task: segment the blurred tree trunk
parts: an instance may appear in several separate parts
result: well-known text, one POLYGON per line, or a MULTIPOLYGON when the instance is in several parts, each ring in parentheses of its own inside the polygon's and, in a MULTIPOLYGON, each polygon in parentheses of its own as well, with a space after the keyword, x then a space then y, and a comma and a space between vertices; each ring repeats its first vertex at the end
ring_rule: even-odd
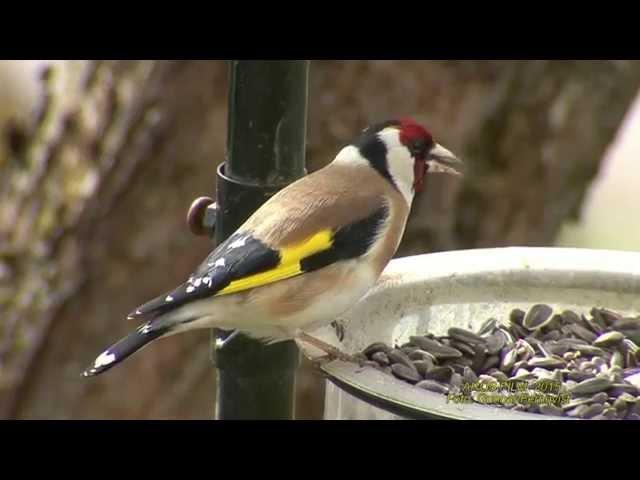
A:
MULTIPOLYGON (((160 341, 106 375, 87 380, 79 375, 101 350, 135 326, 123 319, 132 308, 184 279, 211 247, 208 239, 191 237, 183 221, 192 198, 213 193, 216 164, 223 160, 226 136, 227 68, 225 62, 78 62, 45 76, 46 93, 38 116, 28 128, 12 128, 6 137, 12 156, 1 166, 0 189, 0 418, 212 418, 215 375, 208 358, 208 333, 199 331, 160 341)), ((463 181, 443 176, 430 177, 425 194, 418 198, 399 256, 445 249, 491 246, 551 244, 563 220, 576 214, 600 162, 640 84, 640 63, 628 61, 426 62, 410 61, 313 62, 311 75, 308 164, 311 171, 323 165, 368 122, 408 114, 424 122, 439 141, 463 156, 471 168, 463 181)), ((321 414, 321 381, 307 368, 300 371, 298 415, 307 419, 321 414)))

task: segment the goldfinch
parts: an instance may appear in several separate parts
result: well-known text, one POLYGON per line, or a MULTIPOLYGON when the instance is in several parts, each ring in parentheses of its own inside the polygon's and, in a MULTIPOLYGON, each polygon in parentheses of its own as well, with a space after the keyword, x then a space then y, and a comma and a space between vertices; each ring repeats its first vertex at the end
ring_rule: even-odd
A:
POLYGON ((415 193, 421 191, 426 172, 461 173, 455 168, 462 163, 449 151, 434 141, 427 129, 410 119, 386 121, 366 128, 353 143, 343 148, 327 166, 291 184, 270 198, 231 236, 212 251, 185 283, 137 308, 128 318, 144 321, 139 328, 103 352, 82 375, 93 376, 104 372, 154 340, 192 329, 217 328, 240 331, 269 343, 289 339, 303 340, 331 353, 331 347, 305 333, 328 324, 362 298, 374 284, 400 244, 415 193))

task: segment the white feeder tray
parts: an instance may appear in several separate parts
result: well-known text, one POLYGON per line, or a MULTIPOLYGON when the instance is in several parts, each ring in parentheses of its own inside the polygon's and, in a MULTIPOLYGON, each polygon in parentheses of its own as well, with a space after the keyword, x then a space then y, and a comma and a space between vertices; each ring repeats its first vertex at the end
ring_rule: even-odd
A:
MULTIPOLYGON (((444 336, 449 327, 456 326, 476 331, 483 322, 492 316, 503 321, 515 307, 525 310, 538 303, 546 303, 558 310, 571 309, 579 313, 588 313, 592 307, 604 307, 632 317, 640 313, 640 253, 583 249, 510 247, 446 252, 395 259, 388 265, 376 286, 357 304, 338 320, 345 328, 342 342, 338 341, 334 330, 330 326, 312 333, 348 353, 356 353, 377 340, 390 344, 407 343, 409 336, 428 332, 444 336)), ((325 402, 325 419, 449 418, 454 419, 561 419, 557 417, 514 411, 504 408, 481 405, 448 403, 446 396, 418 389, 373 368, 333 360, 322 367, 328 378, 325 402)), ((321 352, 305 345, 304 354, 316 358, 321 352)))

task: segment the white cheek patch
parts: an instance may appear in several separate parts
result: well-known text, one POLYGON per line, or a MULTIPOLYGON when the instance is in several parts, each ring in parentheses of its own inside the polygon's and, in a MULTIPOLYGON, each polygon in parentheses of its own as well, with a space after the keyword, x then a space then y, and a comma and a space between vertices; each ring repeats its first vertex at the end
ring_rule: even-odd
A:
POLYGON ((94 368, 98 368, 111 364, 116 359, 115 354, 112 354, 107 351, 103 352, 99 357, 98 356, 94 363, 94 368))
POLYGON ((407 149, 401 146, 389 149, 387 157, 388 159, 388 169, 391 176, 400 191, 409 205, 411 205, 414 195, 413 184, 414 186, 414 160, 409 154, 407 149))

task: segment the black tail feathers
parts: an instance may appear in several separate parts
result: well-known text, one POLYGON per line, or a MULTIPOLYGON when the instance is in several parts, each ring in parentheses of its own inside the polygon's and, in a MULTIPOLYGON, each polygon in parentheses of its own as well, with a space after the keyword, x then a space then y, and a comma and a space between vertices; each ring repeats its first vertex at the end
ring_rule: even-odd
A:
POLYGON ((151 330, 149 324, 145 324, 107 349, 95 359, 93 366, 84 371, 82 375, 85 377, 94 376, 103 373, 122 361, 152 341, 165 334, 170 328, 158 328, 151 330))

